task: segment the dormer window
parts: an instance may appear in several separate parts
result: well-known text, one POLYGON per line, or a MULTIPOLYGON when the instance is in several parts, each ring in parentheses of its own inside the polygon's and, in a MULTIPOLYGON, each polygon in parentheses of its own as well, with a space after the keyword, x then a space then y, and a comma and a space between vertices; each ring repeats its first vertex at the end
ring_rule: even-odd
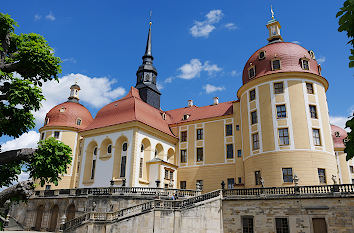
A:
POLYGON ((280 64, 280 60, 278 59, 273 59, 272 62, 272 68, 273 72, 275 70, 280 70, 281 68, 280 64))
POLYGON ((49 122, 49 118, 47 117, 46 116, 44 125, 47 125, 49 122))
POLYGON ((64 107, 63 107, 58 111, 63 112, 65 112, 66 108, 64 107))
POLYGON ((309 50, 308 53, 309 53, 311 58, 314 59, 315 59, 315 55, 313 51, 311 50, 309 50))
POLYGON ((309 70, 309 60, 306 58, 302 58, 301 61, 301 66, 303 70, 309 70))
POLYGON ((318 65, 318 72, 320 76, 321 74, 321 65, 318 65))
POLYGON ((187 120, 190 116, 189 114, 184 114, 183 119, 183 120, 187 120))
POLYGON ((166 113, 162 113, 161 115, 162 115, 163 120, 166 120, 166 113))
POLYGON ((255 66, 251 66, 248 70, 248 74, 249 78, 254 78, 255 76, 255 66))
POLYGON ((77 126, 78 125, 81 125, 82 120, 78 118, 76 121, 77 126))
POLYGON ((265 58, 265 51, 261 51, 259 54, 258 58, 260 59, 258 60, 261 60, 265 58))
POLYGON ((340 137, 340 134, 337 130, 335 133, 335 137, 340 137))

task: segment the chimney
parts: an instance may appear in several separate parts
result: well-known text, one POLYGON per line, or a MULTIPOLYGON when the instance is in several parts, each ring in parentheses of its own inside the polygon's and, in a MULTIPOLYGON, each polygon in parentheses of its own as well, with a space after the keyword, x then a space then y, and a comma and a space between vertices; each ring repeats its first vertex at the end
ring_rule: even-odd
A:
POLYGON ((188 100, 188 107, 192 107, 194 104, 193 105, 193 100, 188 100))
POLYGON ((217 105, 219 102, 219 98, 218 97, 214 97, 213 100, 213 105, 217 105))

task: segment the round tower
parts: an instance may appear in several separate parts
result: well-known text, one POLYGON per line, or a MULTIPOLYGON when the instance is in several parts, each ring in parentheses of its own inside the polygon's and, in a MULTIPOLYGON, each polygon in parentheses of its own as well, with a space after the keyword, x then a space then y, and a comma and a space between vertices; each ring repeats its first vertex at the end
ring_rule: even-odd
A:
POLYGON ((269 32, 268 44, 255 52, 248 60, 243 71, 243 86, 238 90, 237 94, 241 104, 241 113, 244 163, 245 171, 245 187, 291 186, 295 184, 306 185, 333 184, 331 177, 337 174, 337 170, 329 121, 328 108, 326 98, 326 91, 328 87, 328 82, 321 74, 321 68, 316 61, 314 53, 297 44, 284 42, 280 34, 280 23, 273 18, 266 24, 269 32))
POLYGON ((70 87, 71 92, 67 101, 54 107, 46 114, 44 126, 39 129, 40 135, 40 140, 50 137, 53 137, 71 147, 72 151, 72 163, 68 169, 67 174, 64 175, 58 186, 50 184, 46 187, 38 188, 41 189, 45 188, 60 189, 75 188, 75 182, 77 169, 75 169, 78 165, 77 157, 78 155, 80 139, 79 136, 79 131, 87 127, 93 120, 92 116, 88 109, 79 103, 79 97, 78 93, 81 88, 76 83, 70 87))

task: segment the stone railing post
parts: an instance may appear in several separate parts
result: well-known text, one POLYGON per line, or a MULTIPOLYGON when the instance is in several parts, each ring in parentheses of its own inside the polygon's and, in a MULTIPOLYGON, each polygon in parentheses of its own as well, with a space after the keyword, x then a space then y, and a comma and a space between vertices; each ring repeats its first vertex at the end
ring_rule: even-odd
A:
POLYGON ((66 221, 66 215, 65 214, 61 217, 60 222, 59 232, 63 232, 64 230, 64 225, 66 221))

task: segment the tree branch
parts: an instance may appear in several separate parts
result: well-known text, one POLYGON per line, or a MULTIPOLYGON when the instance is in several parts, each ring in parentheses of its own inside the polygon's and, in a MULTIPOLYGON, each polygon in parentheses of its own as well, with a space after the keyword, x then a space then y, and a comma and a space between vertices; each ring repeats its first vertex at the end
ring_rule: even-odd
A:
POLYGON ((19 183, 0 192, 0 208, 2 208, 4 206, 5 202, 11 198, 15 198, 21 200, 26 200, 33 194, 34 190, 33 182, 30 180, 26 180, 28 181, 23 181, 19 183))
POLYGON ((10 73, 12 72, 19 71, 19 70, 21 66, 20 62, 15 62, 17 63, 3 64, 0 63, 0 69, 4 72, 10 73))
POLYGON ((10 162, 18 161, 19 162, 24 161, 28 161, 29 158, 31 158, 36 150, 37 149, 27 148, 24 148, 20 149, 2 152, 0 154, 0 164, 6 164, 10 162))

